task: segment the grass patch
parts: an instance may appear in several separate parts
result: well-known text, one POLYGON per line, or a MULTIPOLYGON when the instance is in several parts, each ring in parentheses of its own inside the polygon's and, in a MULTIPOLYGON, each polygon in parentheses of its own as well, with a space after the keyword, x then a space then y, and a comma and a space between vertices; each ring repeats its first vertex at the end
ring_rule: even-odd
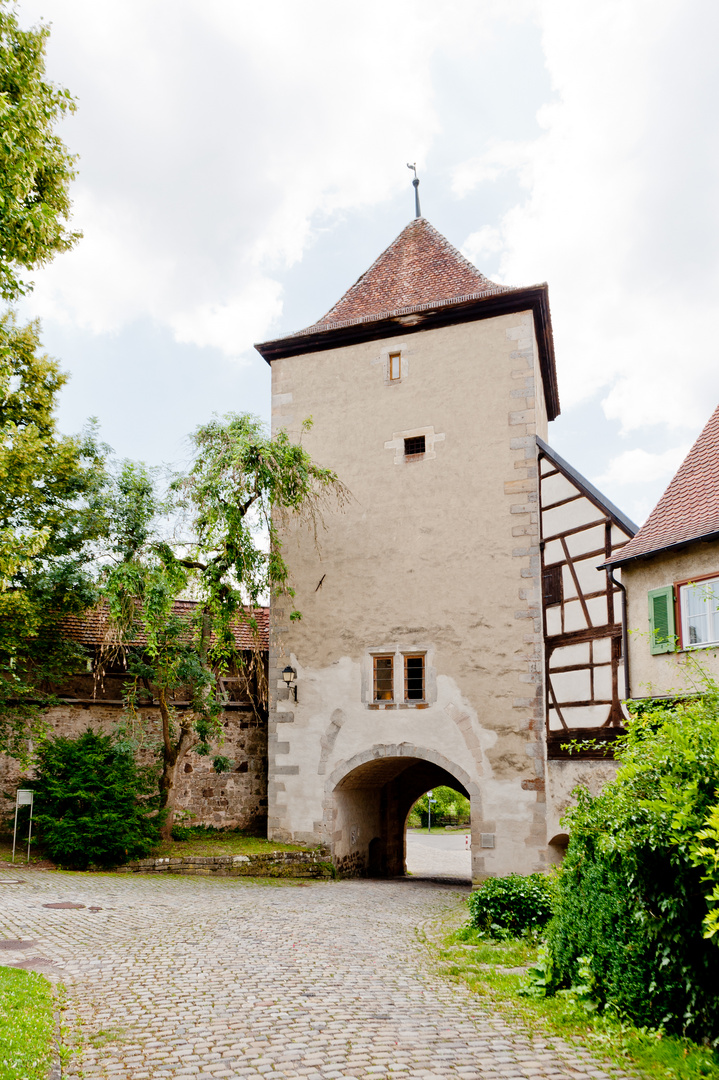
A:
POLYGON ((153 857, 215 856, 234 855, 269 854, 273 852, 306 851, 312 848, 308 845, 282 843, 250 835, 238 830, 218 830, 197 827, 186 830, 191 834, 187 839, 166 841, 161 842, 153 851, 153 857))
POLYGON ((559 1036, 585 1050, 611 1059, 625 1069, 637 1070, 653 1080, 719 1080, 719 1055, 709 1047, 699 1045, 689 1040, 667 1036, 659 1031, 637 1028, 613 1013, 596 1014, 585 1003, 567 996, 544 998, 526 998, 517 993, 525 980, 524 975, 508 973, 505 968, 533 965, 537 957, 538 945, 527 938, 496 942, 484 938, 473 928, 467 927, 447 933, 445 926, 443 935, 435 942, 443 976, 464 984, 504 1014, 530 1028, 559 1036))
POLYGON ((54 1002, 52 989, 46 977, 36 973, 0 966, 0 1080, 45 1080, 53 1058, 54 1002))

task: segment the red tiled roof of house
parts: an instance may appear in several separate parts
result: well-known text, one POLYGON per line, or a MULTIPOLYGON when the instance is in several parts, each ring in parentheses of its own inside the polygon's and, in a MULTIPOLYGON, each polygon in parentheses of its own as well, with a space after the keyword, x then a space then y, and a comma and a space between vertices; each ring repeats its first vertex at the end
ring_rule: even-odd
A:
POLYGON ((634 537, 609 563, 620 564, 635 558, 719 533, 719 406, 701 433, 681 466, 647 520, 634 537))
MULTIPOLYGON (((80 616, 65 616, 61 625, 68 637, 84 645, 99 646, 105 641, 108 629, 107 607, 104 603, 80 616)), ((257 625, 257 635, 248 622, 236 622, 235 627, 235 638, 238 649, 249 650, 256 648, 258 643, 262 651, 269 648, 269 608, 263 607, 254 610, 251 614, 257 625)), ((197 606, 196 601, 177 601, 174 606, 175 613, 189 618, 197 606)), ((141 645, 147 642, 146 634, 140 632, 132 645, 141 645)))
POLYGON ((358 280, 324 316, 304 332, 355 322, 392 312, 434 303, 477 297, 483 294, 510 291, 509 287, 494 284, 478 270, 424 218, 416 218, 410 222, 393 242, 358 280))

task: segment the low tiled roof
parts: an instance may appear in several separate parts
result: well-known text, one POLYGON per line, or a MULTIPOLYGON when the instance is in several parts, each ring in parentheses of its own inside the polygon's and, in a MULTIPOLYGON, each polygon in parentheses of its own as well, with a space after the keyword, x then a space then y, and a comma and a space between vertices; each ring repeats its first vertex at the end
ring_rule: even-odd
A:
MULTIPOLYGON (((66 616, 61 623, 64 632, 71 639, 88 646, 99 646, 105 641, 108 630, 107 605, 102 604, 80 616, 66 616)), ((247 622, 236 622, 235 627, 235 640, 239 650, 250 650, 257 647, 258 641, 261 649, 266 650, 269 644, 269 608, 263 607, 247 613, 257 622, 257 636, 247 622)), ((196 601, 175 601, 174 612, 189 619, 197 606, 196 601)), ((140 632, 132 645, 141 645, 147 642, 146 634, 140 632)))
POLYGON ((694 540, 709 539, 715 535, 719 540, 719 406, 698 438, 681 466, 647 520, 635 536, 610 563, 618 565, 639 557, 662 551, 694 540))
POLYGON ((416 218, 410 222, 393 242, 358 280, 324 316, 304 332, 341 324, 346 324, 392 312, 453 299, 476 297, 490 292, 511 291, 507 287, 494 284, 478 270, 424 218, 416 218))

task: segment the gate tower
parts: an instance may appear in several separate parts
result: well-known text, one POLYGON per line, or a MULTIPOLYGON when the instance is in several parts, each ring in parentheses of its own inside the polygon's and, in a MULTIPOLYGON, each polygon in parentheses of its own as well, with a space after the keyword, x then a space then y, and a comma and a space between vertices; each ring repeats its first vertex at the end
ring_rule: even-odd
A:
POLYGON ((413 801, 433 785, 448 784, 471 798, 473 878, 540 869, 547 863, 547 753, 537 438, 546 446, 547 423, 560 412, 547 285, 512 288, 490 282, 422 217, 416 217, 323 318, 305 330, 257 346, 272 368, 272 426, 299 440, 303 419, 313 417, 312 430, 301 437, 314 460, 336 471, 352 496, 344 509, 327 511, 319 542, 290 522, 282 537, 302 621, 290 620, 290 602, 273 604, 270 634, 269 835, 273 838, 328 844, 339 872, 393 876, 404 871, 404 824, 413 801), (297 673, 289 690, 281 676, 287 666, 297 673))

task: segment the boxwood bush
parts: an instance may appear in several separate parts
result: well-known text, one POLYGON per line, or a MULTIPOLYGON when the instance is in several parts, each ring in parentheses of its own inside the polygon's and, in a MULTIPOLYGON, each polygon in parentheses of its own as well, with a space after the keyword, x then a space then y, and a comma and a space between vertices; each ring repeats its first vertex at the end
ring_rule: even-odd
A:
POLYGON ((62 737, 50 738, 38 751, 36 770, 34 819, 43 849, 58 864, 73 869, 85 869, 91 865, 110 867, 147 855, 159 839, 159 823, 156 769, 138 766, 131 749, 107 736, 89 730, 76 738, 62 737))
POLYGON ((552 914, 553 880, 545 874, 537 873, 526 876, 515 874, 499 878, 489 878, 469 897, 470 920, 472 925, 486 936, 501 940, 539 931, 547 924, 552 914))

